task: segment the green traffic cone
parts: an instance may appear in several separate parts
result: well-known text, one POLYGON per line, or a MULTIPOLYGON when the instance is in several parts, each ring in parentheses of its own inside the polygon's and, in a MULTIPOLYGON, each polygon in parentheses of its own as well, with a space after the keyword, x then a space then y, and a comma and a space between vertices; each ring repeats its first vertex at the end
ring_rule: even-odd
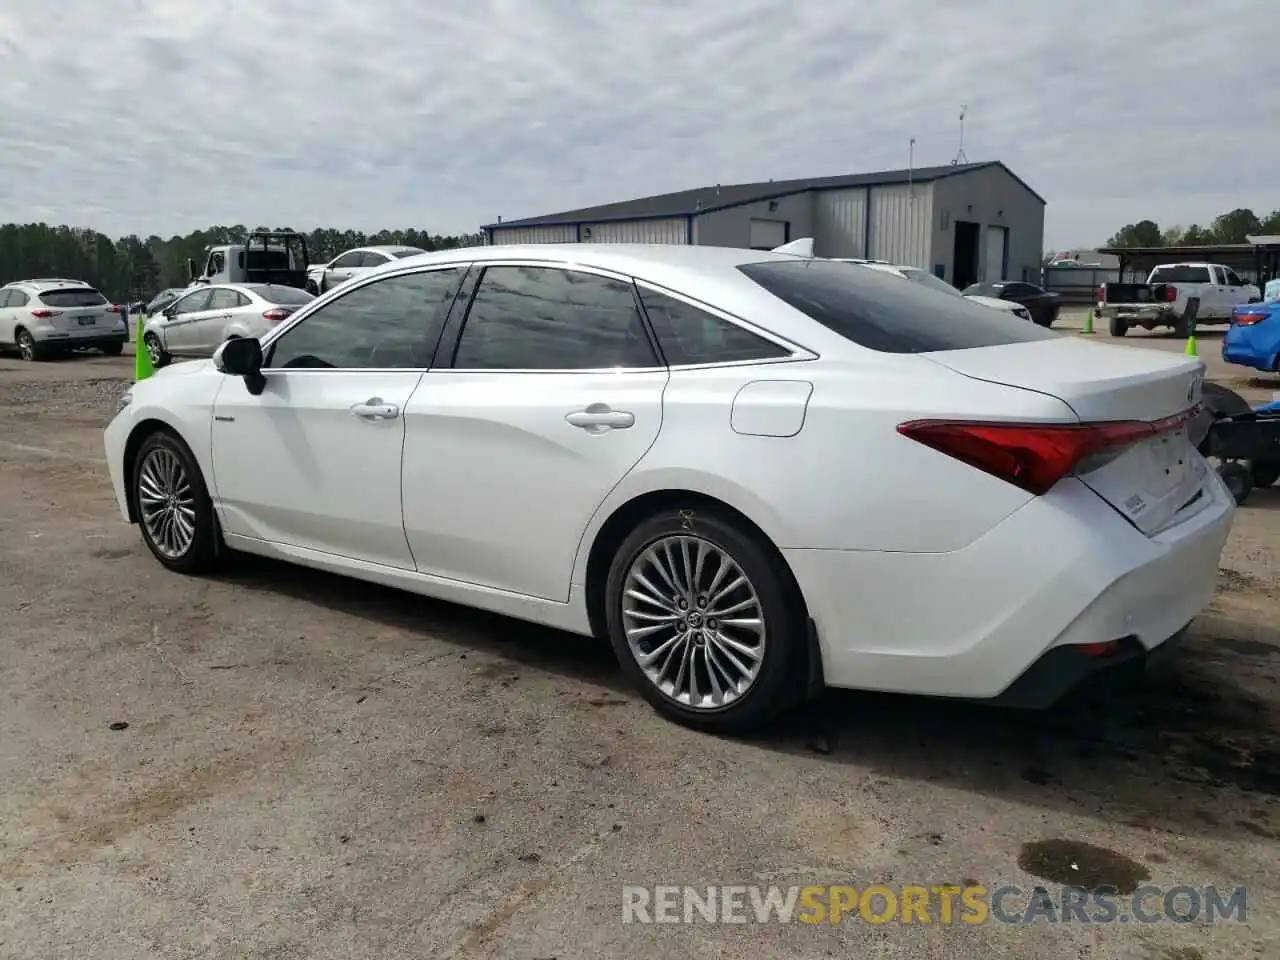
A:
POLYGON ((136 331, 135 354, 135 382, 145 379, 156 373, 144 341, 144 318, 140 315, 137 320, 136 331))
POLYGON ((1086 314, 1084 325, 1082 330, 1082 334, 1090 335, 1094 334, 1094 314, 1092 310, 1088 310, 1086 314))
POLYGON ((1195 334, 1193 334, 1187 338, 1185 349, 1185 356, 1196 357, 1198 356, 1195 334))

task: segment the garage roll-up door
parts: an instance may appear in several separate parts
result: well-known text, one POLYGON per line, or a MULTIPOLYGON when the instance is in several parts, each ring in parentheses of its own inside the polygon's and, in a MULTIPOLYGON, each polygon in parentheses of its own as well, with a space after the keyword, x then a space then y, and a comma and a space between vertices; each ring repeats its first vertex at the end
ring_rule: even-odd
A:
POLYGON ((759 219, 751 219, 750 224, 750 246, 754 249, 771 250, 788 242, 787 221, 782 221, 759 219))

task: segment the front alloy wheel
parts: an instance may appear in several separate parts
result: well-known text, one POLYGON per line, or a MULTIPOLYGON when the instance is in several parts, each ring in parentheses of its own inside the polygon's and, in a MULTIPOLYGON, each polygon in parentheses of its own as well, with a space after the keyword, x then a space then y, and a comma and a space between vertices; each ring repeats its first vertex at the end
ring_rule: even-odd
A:
POLYGON ((183 464, 172 449, 157 447, 149 451, 139 467, 138 478, 138 506, 140 521, 144 526, 149 540, 163 556, 172 560, 180 559, 189 551, 195 539, 196 521, 194 490, 183 464))
POLYGON ((213 567, 217 561, 220 536, 211 502, 198 467, 191 453, 178 437, 164 430, 149 436, 144 442, 133 467, 132 496, 137 518, 146 544, 156 558, 169 569, 185 573, 201 573, 213 567))
POLYGON ((160 343, 158 337, 154 334, 148 333, 144 339, 145 346, 148 356, 153 367, 158 368, 166 364, 168 359, 167 355, 160 343))

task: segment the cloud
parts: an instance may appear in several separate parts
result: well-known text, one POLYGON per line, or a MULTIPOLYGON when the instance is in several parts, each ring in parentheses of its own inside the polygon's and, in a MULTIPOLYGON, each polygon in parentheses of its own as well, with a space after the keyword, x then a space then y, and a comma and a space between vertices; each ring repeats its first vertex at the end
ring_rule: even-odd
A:
POLYGON ((870 171, 905 166, 911 136, 917 165, 947 163, 958 150, 958 108, 968 104, 965 150, 968 160, 1001 159, 1048 199, 1047 241, 1052 247, 1100 242, 1124 223, 1150 216, 1163 224, 1202 223, 1237 205, 1263 212, 1279 207, 1280 126, 1270 122, 1265 24, 1274 14, 1274 0, 1221 0, 1211 7, 1131 0, 1086 12, 1079 4, 1012 4, 1005 0, 838 0, 825 4, 790 0, 430 0, 270 0, 63 0, 7 0, 0 14, 0 209, 5 219, 41 219, 92 226, 110 233, 172 234, 215 223, 381 228, 415 226, 452 234, 486 223, 702 185, 870 171))

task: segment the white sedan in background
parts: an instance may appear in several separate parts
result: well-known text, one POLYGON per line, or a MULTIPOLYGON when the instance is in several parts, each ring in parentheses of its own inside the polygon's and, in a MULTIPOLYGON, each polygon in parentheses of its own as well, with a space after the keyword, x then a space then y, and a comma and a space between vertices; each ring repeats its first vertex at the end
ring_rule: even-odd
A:
POLYGON ((1189 435, 1204 373, 1198 358, 1081 341, 881 272, 769 252, 695 246, 539 245, 455 249, 407 259, 331 291, 263 335, 225 342, 211 361, 174 365, 132 386, 104 437, 118 507, 163 566, 183 574, 210 570, 234 551, 261 554, 608 640, 640 693, 667 717, 707 730, 744 730, 762 725, 825 685, 968 698, 1021 706, 1049 705, 1094 671, 1141 660, 1180 634, 1209 601, 1236 505, 1189 435))
POLYGON ((261 336, 315 298, 304 290, 281 285, 265 284, 193 285, 145 323, 143 336, 144 344, 154 366, 158 367, 168 363, 175 356, 207 357, 228 338, 261 336))
POLYGON ((412 246, 394 245, 376 245, 356 248, 341 253, 325 264, 317 264, 307 270, 306 290, 316 295, 324 293, 336 286, 400 259, 423 254, 424 250, 412 246))

